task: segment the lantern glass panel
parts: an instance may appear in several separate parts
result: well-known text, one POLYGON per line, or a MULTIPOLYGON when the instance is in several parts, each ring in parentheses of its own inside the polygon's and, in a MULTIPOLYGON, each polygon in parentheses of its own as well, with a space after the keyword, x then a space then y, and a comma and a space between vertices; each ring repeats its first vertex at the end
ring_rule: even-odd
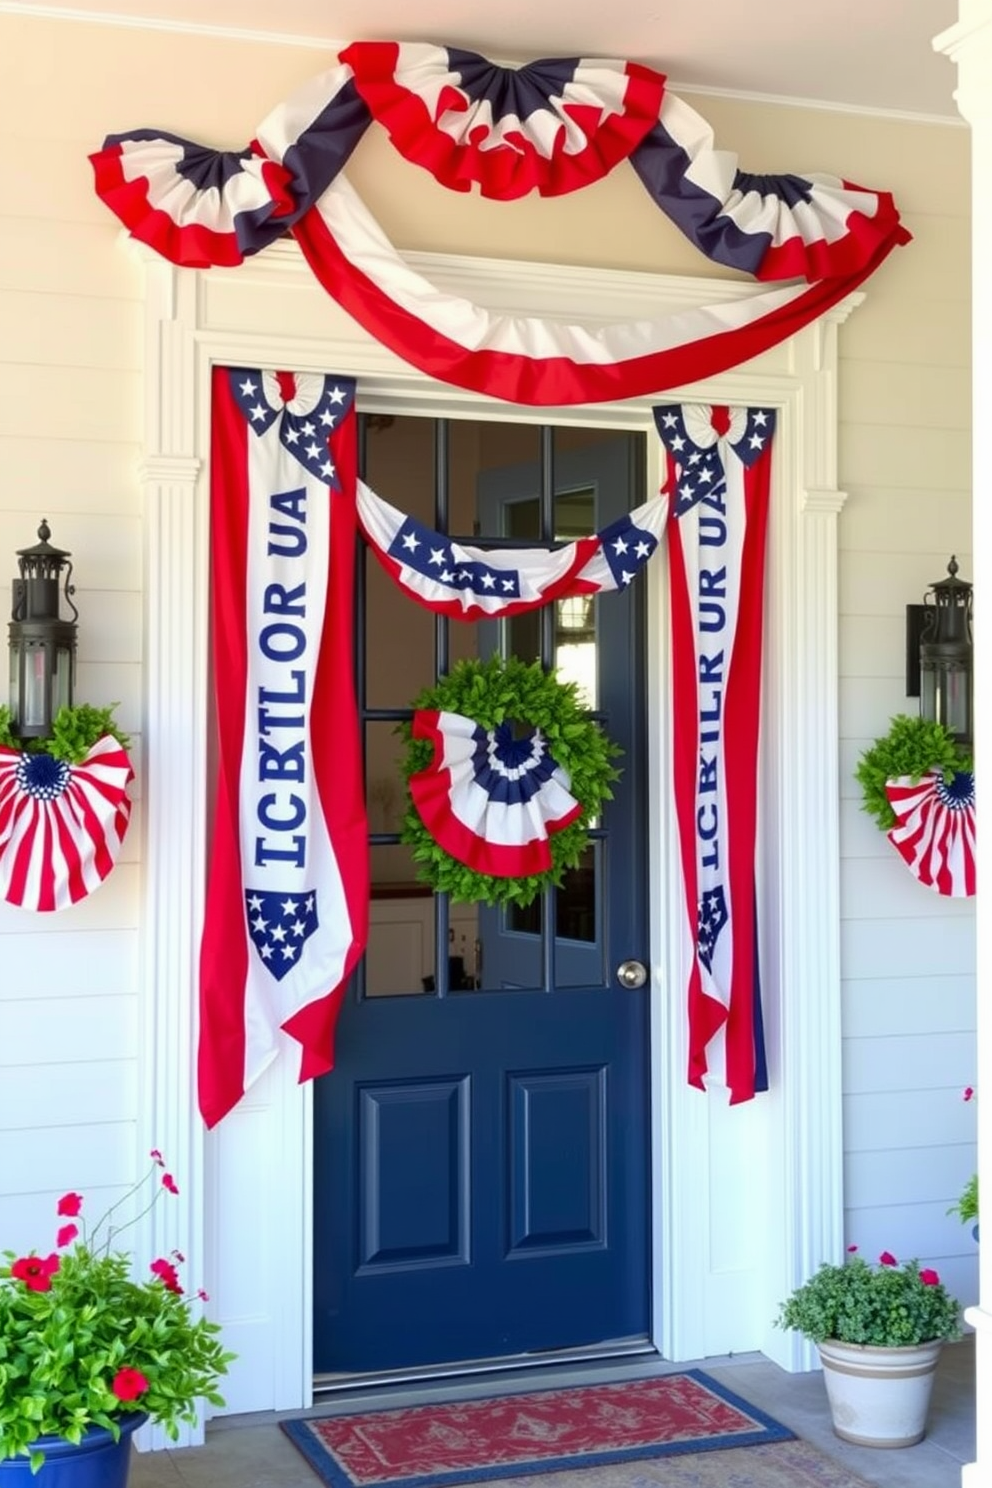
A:
POLYGON ((12 646, 9 655, 9 683, 8 696, 11 721, 15 725, 19 722, 21 707, 21 693, 20 678, 21 656, 20 649, 12 646))
POLYGON ((943 675, 944 689, 944 726, 954 735, 966 738, 970 736, 969 681, 967 673, 956 667, 947 670, 943 675))
POLYGON ((22 730, 44 728, 49 724, 48 711, 48 654, 44 646, 28 645, 25 651, 23 704, 19 721, 22 730))
POLYGON ((60 708, 71 705, 73 690, 73 670, 74 658, 70 646, 59 645, 56 652, 55 671, 53 681, 51 707, 51 716, 53 720, 60 708))

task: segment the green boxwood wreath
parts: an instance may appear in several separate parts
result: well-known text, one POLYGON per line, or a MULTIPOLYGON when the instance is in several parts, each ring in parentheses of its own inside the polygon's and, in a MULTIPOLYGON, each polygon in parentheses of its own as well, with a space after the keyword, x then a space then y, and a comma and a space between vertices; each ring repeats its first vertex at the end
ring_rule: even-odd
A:
MULTIPOLYGON (((409 795, 400 839, 411 847, 420 881, 460 902, 528 906, 547 885, 560 886, 565 871, 578 865, 588 842, 589 823, 612 796, 611 784, 621 777, 611 760, 622 753, 580 703, 576 686, 546 673, 539 662, 529 663, 496 655, 485 661, 471 659, 458 662, 436 685, 421 692, 413 703, 414 709, 456 712, 489 729, 507 721, 541 729, 555 759, 571 778, 570 791, 583 806, 582 816, 549 839, 552 865, 546 872, 514 879, 479 873, 454 858, 434 841, 409 795)), ((407 742, 403 768, 405 781, 430 764, 433 756, 432 741, 413 738, 411 724, 403 723, 397 730, 407 742)))
POLYGON ((893 717, 888 734, 878 739, 860 757, 855 774, 862 788, 864 810, 873 817, 880 830, 887 832, 895 825, 896 819, 885 789, 886 781, 906 775, 916 782, 933 770, 941 770, 949 781, 956 772, 973 770, 972 759, 941 724, 931 720, 900 714, 893 717))

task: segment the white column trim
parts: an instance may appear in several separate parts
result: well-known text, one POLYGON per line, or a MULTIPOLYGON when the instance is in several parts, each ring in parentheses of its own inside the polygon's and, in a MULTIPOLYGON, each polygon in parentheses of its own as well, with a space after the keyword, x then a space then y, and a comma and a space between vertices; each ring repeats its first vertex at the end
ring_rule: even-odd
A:
MULTIPOLYGON (((176 1249, 187 1258, 183 1273, 195 1289, 205 1282, 203 1140, 195 1104, 195 999, 198 930, 201 921, 205 826, 205 726, 203 649, 206 540, 204 503, 197 498, 202 464, 196 453, 192 413, 195 387, 195 283, 162 264, 148 262, 146 277, 146 451, 139 469, 144 509, 144 590, 146 597, 144 671, 146 752, 144 909, 142 920, 139 1045, 141 1069, 140 1167, 153 1147, 161 1151, 180 1188, 178 1199, 157 1205, 144 1222, 140 1243, 149 1256, 168 1256, 176 1249)), ((179 1445, 194 1445, 203 1441, 202 1424, 181 1427, 179 1445)), ((144 1430, 141 1444, 158 1447, 169 1444, 162 1429, 144 1430)))
MULTIPOLYGON (((754 1315, 771 1320, 780 1299, 821 1260, 838 1254, 841 1229, 838 854, 836 527, 844 496, 837 489, 837 328, 863 296, 853 296, 780 349, 704 383, 618 404, 574 409, 519 409, 431 382, 371 340, 318 290, 295 247, 283 243, 233 272, 177 270, 139 251, 147 270, 146 562, 148 794, 142 1043, 146 1093, 141 1144, 166 1149, 185 1190, 154 1243, 211 1261, 205 1284, 229 1271, 243 1227, 234 1175, 250 1164, 265 1235, 251 1238, 253 1253, 279 1258, 271 1305, 260 1286, 255 1315, 221 1319, 255 1362, 232 1378, 228 1404, 235 1410, 299 1408, 310 1400, 310 1091, 298 1085, 295 1060, 283 1058, 206 1141, 196 1111, 194 1047, 198 944, 202 916, 206 819, 207 531, 210 369, 219 362, 358 374, 363 408, 645 429, 652 437, 651 401, 684 399, 774 405, 779 411, 769 563, 764 756, 768 784, 760 862, 767 909, 762 927, 772 1091, 757 1102, 763 1239, 754 1315)), ((664 773, 669 715, 663 584, 651 578, 652 759, 660 762, 653 810, 654 1158, 656 1341, 669 1358, 702 1355, 700 1323, 711 1241, 726 1219, 705 1191, 716 1102, 685 1086, 684 1000, 674 959, 684 920, 664 773)), ((524 313, 621 319, 645 306, 701 303, 751 292, 733 282, 531 265, 418 254, 415 261, 439 285, 524 313)), ((793 1368, 807 1359, 771 1333, 750 1340, 793 1368)))

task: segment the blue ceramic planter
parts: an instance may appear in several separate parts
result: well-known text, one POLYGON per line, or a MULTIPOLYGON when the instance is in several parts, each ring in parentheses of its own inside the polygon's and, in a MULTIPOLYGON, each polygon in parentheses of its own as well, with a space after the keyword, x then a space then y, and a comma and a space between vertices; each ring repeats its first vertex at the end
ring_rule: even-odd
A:
POLYGON ((77 1446, 59 1437, 41 1437, 33 1445, 45 1452, 45 1464, 37 1475, 33 1476, 27 1456, 0 1460, 0 1488, 59 1488, 126 1488, 131 1452, 131 1435, 148 1419, 143 1412, 131 1412, 122 1417, 120 1423, 120 1440, 116 1443, 109 1432, 101 1428, 90 1428, 77 1446))

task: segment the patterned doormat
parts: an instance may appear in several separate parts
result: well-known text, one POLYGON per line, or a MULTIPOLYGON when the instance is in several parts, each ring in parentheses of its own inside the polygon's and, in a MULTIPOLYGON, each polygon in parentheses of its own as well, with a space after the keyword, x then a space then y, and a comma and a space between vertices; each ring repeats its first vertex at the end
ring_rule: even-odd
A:
MULTIPOLYGON (((710 1453, 793 1440, 793 1433, 701 1371, 691 1370, 639 1381, 560 1389, 333 1416, 298 1418, 282 1422, 282 1428, 325 1482, 335 1488, 427 1488, 589 1468, 691 1453, 710 1453)), ((755 1478, 756 1484, 775 1480, 755 1478)))

